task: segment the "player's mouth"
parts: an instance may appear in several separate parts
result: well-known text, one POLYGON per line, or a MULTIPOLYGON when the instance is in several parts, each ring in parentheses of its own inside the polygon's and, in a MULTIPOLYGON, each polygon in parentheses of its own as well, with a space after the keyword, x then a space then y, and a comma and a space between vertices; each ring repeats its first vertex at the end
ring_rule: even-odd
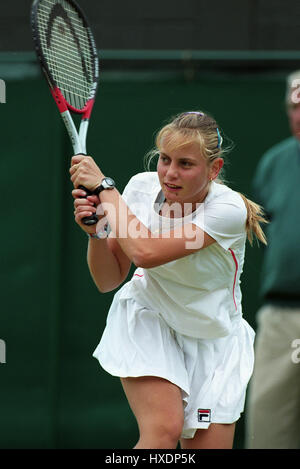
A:
POLYGON ((172 192, 172 191, 175 192, 183 188, 180 186, 169 183, 164 183, 164 185, 167 189, 168 190, 172 192))

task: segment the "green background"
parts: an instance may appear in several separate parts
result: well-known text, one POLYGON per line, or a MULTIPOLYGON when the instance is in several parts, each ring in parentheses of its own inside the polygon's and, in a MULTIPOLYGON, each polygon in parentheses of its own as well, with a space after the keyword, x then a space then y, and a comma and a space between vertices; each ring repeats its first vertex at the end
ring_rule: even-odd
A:
MULTIPOLYGON (((17 55, 11 63, 6 55, 0 59, 0 77, 7 82, 7 103, 0 106, 1 142, 0 174, 1 182, 1 291, 0 338, 6 342, 6 364, 0 364, 0 448, 132 448, 138 437, 136 425, 118 380, 104 372, 92 354, 100 339, 113 293, 99 294, 90 277, 86 262, 87 237, 73 221, 72 187, 68 171, 72 149, 47 86, 31 57, 17 55)), ((167 74, 158 68, 152 71, 140 69, 126 73, 103 73, 88 137, 88 151, 95 159, 104 173, 114 178, 120 191, 134 173, 144 170, 143 159, 146 152, 152 148, 154 134, 169 117, 184 110, 203 109, 215 117, 223 131, 236 145, 226 160, 226 178, 230 186, 251 197, 251 183, 256 166, 263 152, 290 134, 283 104, 286 70, 266 70, 262 67, 250 71, 238 67, 219 70, 209 68, 188 74, 179 69, 167 74)), ((259 281, 263 248, 248 245, 242 283, 244 317, 255 327, 255 315, 260 304, 259 281)), ((235 448, 244 448, 244 416, 237 425, 235 448)))

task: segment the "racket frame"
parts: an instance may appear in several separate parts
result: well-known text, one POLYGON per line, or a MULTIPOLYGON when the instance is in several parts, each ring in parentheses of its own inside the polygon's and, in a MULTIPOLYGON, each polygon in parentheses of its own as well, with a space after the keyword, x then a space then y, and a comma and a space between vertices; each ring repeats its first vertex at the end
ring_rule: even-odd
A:
POLYGON ((68 102, 59 88, 48 66, 47 61, 44 56, 41 44, 39 30, 37 24, 37 16, 39 4, 42 0, 34 0, 31 10, 31 23, 35 50, 45 77, 50 87, 51 93, 56 103, 71 140, 73 148, 75 154, 86 154, 86 140, 89 123, 90 118, 94 104, 99 80, 99 59, 96 44, 92 33, 85 15, 81 9, 74 0, 64 0, 68 3, 77 11, 82 20, 83 24, 86 29, 94 64, 93 73, 93 83, 91 87, 91 91, 90 96, 85 105, 82 109, 77 109, 68 102), (82 115, 79 131, 78 132, 71 116, 70 112, 82 115))
MULTIPOLYGON (((87 33, 94 66, 93 69, 93 82, 91 86, 90 95, 83 108, 78 109, 71 105, 63 95, 51 72, 43 53, 37 19, 38 9, 39 5, 42 0, 34 0, 31 9, 31 25, 33 34, 33 38, 35 50, 37 56, 42 70, 50 88, 51 93, 58 108, 72 144, 74 154, 80 154, 87 155, 86 142, 90 118, 94 104, 99 80, 99 59, 96 44, 92 33, 85 15, 81 9, 74 0, 64 0, 68 3, 76 10, 81 18, 87 33), (82 116, 80 126, 78 131, 72 118, 71 113, 79 114, 82 116)), ((97 223, 98 219, 95 215, 84 219, 84 223, 88 225, 97 223)), ((82 186, 79 187, 83 189, 90 195, 92 193, 82 186)))

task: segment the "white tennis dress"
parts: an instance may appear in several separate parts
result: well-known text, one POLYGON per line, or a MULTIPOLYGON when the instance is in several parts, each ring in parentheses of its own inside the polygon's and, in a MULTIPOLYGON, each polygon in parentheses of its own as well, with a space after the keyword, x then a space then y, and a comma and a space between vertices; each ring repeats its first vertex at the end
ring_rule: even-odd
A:
POLYGON ((107 372, 115 376, 125 377, 154 376, 165 378, 181 388, 184 410, 184 425, 182 437, 191 439, 198 428, 207 428, 212 423, 234 423, 244 408, 246 388, 253 369, 254 355, 253 351, 254 331, 242 317, 240 281, 244 260, 246 235, 245 224, 247 214, 245 205, 240 195, 225 185, 211 182, 209 192, 204 201, 193 213, 181 219, 165 218, 159 215, 159 208, 163 199, 157 172, 144 172, 133 177, 124 190, 123 197, 130 209, 155 237, 158 232, 165 233, 179 224, 194 223, 213 238, 217 242, 186 257, 152 268, 137 268, 132 278, 115 295, 107 319, 107 324, 100 342, 93 354, 107 372))

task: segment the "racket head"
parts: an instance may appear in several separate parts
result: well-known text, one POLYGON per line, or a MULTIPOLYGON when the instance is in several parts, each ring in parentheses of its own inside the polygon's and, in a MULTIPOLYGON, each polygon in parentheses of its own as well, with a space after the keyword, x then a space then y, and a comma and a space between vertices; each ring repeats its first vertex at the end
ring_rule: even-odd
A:
POLYGON ((95 98, 99 79, 99 59, 95 40, 85 15, 74 0, 34 0, 31 9, 31 24, 36 54, 50 86, 54 97, 58 105, 63 100, 70 111, 77 113, 90 115, 95 98))

